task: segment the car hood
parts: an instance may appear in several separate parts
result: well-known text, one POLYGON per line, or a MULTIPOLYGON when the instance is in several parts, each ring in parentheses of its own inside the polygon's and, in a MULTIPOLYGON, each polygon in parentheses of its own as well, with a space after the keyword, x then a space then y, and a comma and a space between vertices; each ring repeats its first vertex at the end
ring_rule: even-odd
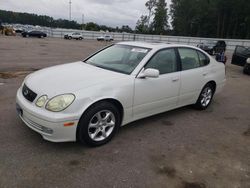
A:
POLYGON ((83 62, 77 62, 75 63, 71 63, 52 67, 43 69, 33 73, 28 76, 25 80, 25 84, 32 90, 37 93, 41 95, 46 94, 50 97, 61 94, 68 93, 73 93, 79 90, 88 88, 95 85, 104 83, 107 84, 125 77, 129 75, 127 75, 107 70, 87 64, 83 62))

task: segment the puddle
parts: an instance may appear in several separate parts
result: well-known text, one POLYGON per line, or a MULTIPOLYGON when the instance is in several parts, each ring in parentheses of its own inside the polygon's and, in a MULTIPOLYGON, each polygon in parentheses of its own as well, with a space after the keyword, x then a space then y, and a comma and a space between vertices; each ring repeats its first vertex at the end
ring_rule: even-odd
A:
POLYGON ((48 55, 48 53, 39 53, 39 55, 43 56, 48 55))
POLYGON ((81 163, 80 162, 76 160, 73 160, 69 162, 69 165, 72 166, 77 166, 81 163))
POLYGON ((173 126, 175 124, 173 122, 165 120, 163 120, 162 122, 161 120, 161 124, 165 125, 166 126, 173 126))
POLYGON ((229 117, 224 117, 225 120, 238 120, 240 118, 233 116, 227 116, 229 117))
POLYGON ((245 136, 250 136, 250 127, 242 134, 245 136))
POLYGON ((159 168, 158 166, 157 173, 164 175, 167 175, 168 177, 173 178, 176 176, 176 170, 174 168, 166 166, 160 166, 159 168))
POLYGON ((241 77, 234 75, 229 76, 232 78, 239 78, 241 77))
POLYGON ((206 185, 204 183, 196 182, 183 182, 183 188, 206 188, 206 185))
POLYGON ((0 72, 0 78, 4 79, 8 79, 15 78, 21 76, 26 75, 35 71, 39 69, 30 69, 32 70, 28 70, 12 71, 0 72))

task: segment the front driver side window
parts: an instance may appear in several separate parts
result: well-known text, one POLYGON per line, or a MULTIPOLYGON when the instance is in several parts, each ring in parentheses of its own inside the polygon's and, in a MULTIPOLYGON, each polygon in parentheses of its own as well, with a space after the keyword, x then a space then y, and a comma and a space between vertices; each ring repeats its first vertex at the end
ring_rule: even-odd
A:
POLYGON ((160 51, 156 54, 153 57, 150 61, 146 64, 145 69, 149 68, 153 68, 159 70, 160 74, 164 74, 174 72, 178 71, 177 70, 177 63, 175 51, 174 49, 165 49, 160 51))
POLYGON ((198 55, 196 51, 196 50, 188 48, 179 48, 179 52, 181 60, 182 68, 182 70, 187 70, 196 68, 200 67, 200 64, 198 55))

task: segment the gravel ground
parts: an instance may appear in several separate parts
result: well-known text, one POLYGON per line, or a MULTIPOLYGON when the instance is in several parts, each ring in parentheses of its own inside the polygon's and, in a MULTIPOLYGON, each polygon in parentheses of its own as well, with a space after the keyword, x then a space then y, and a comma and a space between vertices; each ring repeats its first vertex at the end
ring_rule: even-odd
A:
POLYGON ((15 108, 15 98, 16 92, 26 74, 35 70, 54 65, 80 60, 96 50, 108 44, 104 42, 90 41, 70 41, 52 38, 40 39, 0 36, 0 140, 2 144, 0 148, 0 187, 103 187, 136 187, 199 188, 250 188, 250 77, 242 74, 242 68, 227 64, 227 83, 223 92, 215 96, 213 103, 206 111, 197 111, 189 107, 182 108, 141 120, 135 122, 121 128, 116 137, 109 144, 96 148, 91 148, 75 143, 51 143, 42 139, 40 135, 26 127, 17 116, 15 108))

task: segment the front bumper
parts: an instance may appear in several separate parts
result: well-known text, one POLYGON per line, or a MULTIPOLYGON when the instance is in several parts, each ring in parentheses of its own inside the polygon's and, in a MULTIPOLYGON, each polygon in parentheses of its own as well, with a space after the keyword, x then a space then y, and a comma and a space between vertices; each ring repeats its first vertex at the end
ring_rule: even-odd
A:
POLYGON ((19 116, 25 124, 33 130, 37 132, 42 135, 42 137, 46 140, 54 142, 61 142, 76 141, 76 131, 78 122, 80 117, 78 118, 75 117, 70 115, 64 114, 57 115, 56 116, 54 112, 48 112, 35 106, 34 102, 32 103, 25 99, 22 94, 21 89, 19 89, 16 97, 17 111, 19 116), (75 124, 72 126, 64 126, 64 124, 69 122, 73 122, 75 124))

